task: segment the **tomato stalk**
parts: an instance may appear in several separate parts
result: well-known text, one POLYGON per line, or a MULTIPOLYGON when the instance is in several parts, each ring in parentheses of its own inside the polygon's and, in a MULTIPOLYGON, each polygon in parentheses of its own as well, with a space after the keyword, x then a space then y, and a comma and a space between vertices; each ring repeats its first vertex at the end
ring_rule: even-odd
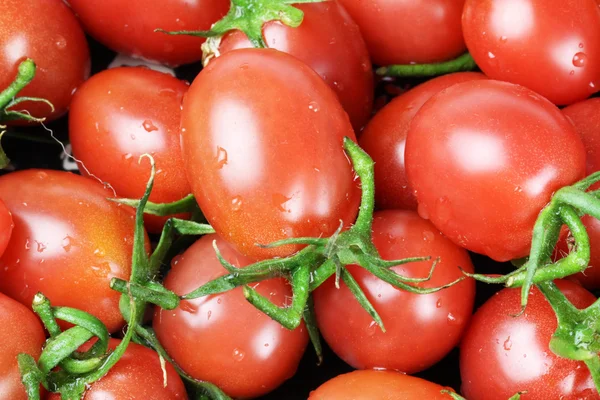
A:
POLYGON ((393 65, 377 68, 376 73, 381 76, 406 77, 431 77, 458 72, 475 70, 477 66, 473 58, 469 53, 466 53, 453 60, 443 62, 426 64, 417 64, 393 65))
MULTIPOLYGON (((465 398, 454 392, 449 390, 442 390, 441 393, 446 394, 455 400, 466 400, 465 398)), ((519 400, 521 399, 521 395, 526 394, 526 392, 520 392, 509 398, 508 400, 519 400)))

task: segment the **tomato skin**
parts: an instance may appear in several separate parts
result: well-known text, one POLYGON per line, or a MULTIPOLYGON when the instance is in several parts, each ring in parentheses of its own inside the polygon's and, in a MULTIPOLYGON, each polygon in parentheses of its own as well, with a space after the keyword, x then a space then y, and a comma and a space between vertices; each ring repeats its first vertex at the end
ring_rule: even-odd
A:
MULTIPOLYGON (((163 73, 139 67, 126 67, 106 70, 94 76, 83 84, 74 96, 69 115, 69 136, 74 156, 85 165, 77 164, 84 175, 90 173, 113 187, 119 197, 132 198, 142 198, 150 173, 148 162, 138 162, 140 157, 146 153, 153 155, 157 174, 150 200, 157 203, 167 203, 179 200, 191 192, 185 173, 180 143, 180 106, 188 86, 182 81, 163 73)), ((147 230, 159 234, 167 218, 145 215, 147 230)))
MULTIPOLYGON (((328 84, 336 92, 357 133, 364 126, 371 114, 373 103, 374 82, 372 68, 367 49, 359 29, 346 10, 336 2, 329 2, 293 5, 304 12, 303 24, 296 28, 292 28, 278 21, 267 22, 262 30, 267 46, 293 55, 313 68, 328 84)), ((224 36, 218 49, 223 54, 234 49, 251 48, 252 44, 241 31, 234 31, 224 36)))
POLYGON ((428 81, 412 89, 396 98, 377 113, 365 128, 359 139, 359 144, 371 157, 375 163, 375 194, 376 204, 379 209, 417 209, 417 201, 412 190, 408 185, 405 171, 404 154, 407 136, 411 121, 419 110, 427 100, 440 91, 455 84, 472 80, 481 80, 486 78, 484 74, 471 72, 462 72, 442 76, 428 81))
POLYGON ((0 198, 13 214, 14 228, 8 247, 0 260, 0 291, 29 307, 37 291, 48 297, 54 306, 69 306, 91 313, 104 322, 111 333, 117 331, 124 323, 118 305, 120 294, 110 289, 109 284, 112 276, 127 280, 130 274, 134 226, 133 214, 130 209, 109 201, 110 192, 90 179, 69 173, 47 170, 27 170, 8 174, 0 177, 0 198))
POLYGON ((11 236, 14 225, 10 211, 6 207, 4 203, 0 199, 0 258, 5 250, 7 246, 11 236))
MULTIPOLYGON (((448 289, 429 295, 412 294, 392 287, 359 266, 349 266, 348 270, 359 284, 381 317, 386 329, 385 334, 361 307, 345 284, 336 289, 333 277, 314 292, 316 317, 323 337, 338 356, 355 368, 360 369, 380 368, 405 372, 410 374, 423 370, 441 360, 459 341, 472 313, 475 291, 475 281, 466 280, 448 289)), ((383 259, 390 260, 422 256, 441 257, 431 280, 422 287, 437 287, 451 282, 461 277, 460 267, 467 271, 473 271, 473 266, 467 252, 443 236, 430 222, 419 217, 415 211, 389 210, 375 213, 373 223, 373 241, 383 259)), ((424 261, 393 268, 400 275, 416 278, 428 276, 433 261, 424 261)))
POLYGON ((147 59, 174 66, 199 61, 202 57, 201 44, 205 42, 203 38, 188 36, 171 36, 153 30, 160 28, 169 31, 194 30, 207 30, 228 11, 230 2, 226 0, 201 0, 197 1, 181 0, 173 0, 166 2, 159 0, 68 0, 87 32, 106 46, 118 52, 147 59))
POLYGON ((196 78, 185 97, 182 115, 182 146, 188 177, 193 193, 210 224, 241 253, 255 259, 285 256, 299 250, 299 246, 286 246, 269 249, 260 248, 255 244, 266 244, 289 237, 327 237, 334 233, 342 220, 346 224, 353 222, 357 212, 360 196, 351 165, 343 150, 343 140, 345 136, 355 140, 355 136, 347 116, 334 93, 310 67, 288 54, 270 49, 240 49, 214 59, 196 78))
MULTIPOLYGON (((307 333, 303 324, 294 331, 287 330, 247 302, 240 287, 225 293, 182 302, 177 309, 171 311, 156 308, 153 325, 159 340, 169 354, 180 367, 194 378, 213 382, 233 398, 252 398, 266 394, 294 375, 308 341, 307 333)), ((208 235, 203 237, 173 262, 172 267, 165 280, 165 287, 180 295, 186 294, 209 281, 227 273, 216 257, 212 244, 214 239, 225 259, 240 267, 250 264, 251 260, 239 254, 221 238, 215 235, 208 235)), ((255 286, 258 292, 280 306, 286 303, 286 297, 293 295, 289 286, 283 279, 271 279, 255 286)))
POLYGON ((491 78, 507 81, 528 87, 558 105, 570 104, 588 97, 600 89, 600 11, 594 0, 574 0, 566 3, 560 0, 508 0, 504 1, 482 0, 466 0, 462 21, 463 31, 468 49, 482 71, 491 78))
POLYGON ((508 83, 490 80, 483 80, 457 84, 435 95, 422 107, 413 120, 408 134, 405 153, 406 170, 409 183, 416 192, 421 216, 430 219, 438 229, 456 243, 472 251, 486 255, 498 261, 506 261, 523 257, 528 254, 536 218, 556 190, 582 178, 585 173, 585 149, 574 128, 554 105, 526 88, 508 83))
POLYGON ((90 69, 90 57, 86 38, 74 15, 61 0, 3 0, 0 6, 0 35, 3 39, 0 43, 0 90, 4 90, 17 76, 18 65, 27 58, 33 59, 37 66, 36 75, 32 82, 18 95, 48 99, 55 106, 55 112, 51 113, 47 104, 26 102, 18 105, 15 109, 28 111, 33 116, 52 120, 64 114, 67 110, 73 94, 79 84, 89 77, 90 69))
POLYGON ((383 66, 393 64, 426 63, 439 62, 449 60, 463 53, 466 49, 461 29, 461 15, 465 0, 411 0, 407 1, 391 0, 338 0, 347 9, 360 28, 374 63, 383 66))
MULTIPOLYGON (((520 391, 528 391, 520 397, 524 400, 569 398, 590 400, 599 398, 589 371, 583 362, 574 361, 555 355, 548 347, 552 335, 557 327, 556 317, 551 307, 539 290, 534 288, 529 298, 527 309, 522 316, 512 317, 520 311, 520 289, 503 289, 490 299, 476 312, 461 344, 460 361, 463 394, 470 400, 504 400, 520 391)), ((596 300, 594 296, 575 283, 567 281, 560 281, 556 283, 569 300, 578 308, 584 308, 590 305, 596 300)))

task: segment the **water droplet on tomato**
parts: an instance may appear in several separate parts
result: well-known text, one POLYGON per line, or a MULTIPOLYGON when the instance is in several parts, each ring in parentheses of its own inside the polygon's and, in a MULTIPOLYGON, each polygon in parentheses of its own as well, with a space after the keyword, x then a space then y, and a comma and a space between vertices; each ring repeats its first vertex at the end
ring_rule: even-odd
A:
POLYGON ((278 193, 276 193, 272 195, 272 203, 275 208, 279 211, 284 212, 290 212, 290 210, 285 208, 284 204, 291 200, 291 197, 286 197, 285 195, 278 193))
POLYGON ((28 239, 30 238, 26 239, 25 245, 25 249, 28 250, 31 248, 30 239, 28 239))
POLYGON ((186 300, 182 301, 181 300, 180 306, 181 310, 188 313, 195 314, 198 310, 198 309, 194 304, 189 301, 184 301, 186 300))
POLYGON ((239 362, 243 360, 245 356, 245 352, 237 348, 236 347, 233 351, 232 355, 234 360, 239 362))
POLYGON ((503 347, 506 351, 510 351, 510 350, 512 346, 512 341, 510 339, 510 335, 504 342, 503 347))
POLYGON ((69 252, 72 247, 73 243, 72 242, 72 238, 69 236, 65 236, 67 237, 64 237, 61 243, 62 246, 65 251, 65 252, 69 252))
POLYGON ((314 112, 316 112, 315 113, 319 111, 319 104, 313 101, 309 103, 308 108, 314 112))
POLYGON ((136 136, 133 134, 131 134, 130 137, 133 141, 134 140, 136 139, 136 136))
POLYGON ((58 36, 56 39, 55 43, 58 49, 62 50, 66 48, 67 44, 67 40, 62 36, 58 36))
POLYGON ((575 67, 584 67, 587 61, 588 55, 582 52, 577 52, 573 57, 572 62, 575 67))
POLYGON ((239 67, 241 70, 246 70, 250 67, 249 66, 247 63, 245 63, 243 64, 239 67))
POLYGON ((37 252, 42 253, 47 247, 44 243, 40 242, 36 242, 37 244, 37 252))
POLYGON ((495 59, 496 57, 497 56, 493 53, 492 52, 488 52, 488 57, 491 59, 495 59))
POLYGON ((337 41, 335 37, 332 37, 329 42, 330 45, 333 45, 337 43, 337 41))
POLYGON ((235 211, 239 211, 242 206, 243 202, 243 200, 241 196, 236 196, 231 200, 232 210, 235 211))
POLYGON ((159 128, 156 127, 151 120, 145 120, 142 125, 144 129, 148 132, 157 131, 159 128))
POLYGON ((519 193, 523 191, 522 187, 518 186, 517 185, 514 189, 514 192, 519 193))
POLYGON ((127 153, 122 156, 123 160, 128 161, 132 160, 133 156, 131 153, 127 153))
POLYGON ((217 299, 217 304, 221 304, 222 303, 222 299, 220 298, 217 299))
POLYGON ((575 73, 574 69, 573 71, 572 69, 569 74, 569 75, 573 76, 575 73))
POLYGON ((503 43, 506 43, 507 41, 507 36, 504 36, 504 35, 500 37, 500 41, 503 43))
POLYGON ((340 91, 343 91, 344 89, 344 85, 342 83, 335 81, 333 83, 336 88, 340 91))
POLYGON ((436 308, 441 308, 442 306, 442 299, 438 299, 438 301, 436 303, 436 308))
POLYGON ((424 219, 429 219, 429 212, 427 206, 426 207, 423 203, 419 203, 421 204, 418 204, 418 214, 424 219))
POLYGON ((435 240, 435 234, 431 231, 427 231, 423 232, 423 240, 426 241, 431 241, 435 240))
POLYGON ((264 346, 265 347, 269 347, 269 343, 265 343, 264 346))
POLYGON ((456 324, 458 323, 456 318, 452 313, 448 313, 447 318, 448 323, 451 324, 456 324))
POLYGON ((175 256, 172 260, 172 266, 174 266, 178 264, 182 258, 182 255, 179 255, 175 256))
POLYGON ((217 169, 222 169, 224 165, 228 164, 228 156, 227 151, 223 148, 219 146, 217 146, 217 153, 215 159, 215 160, 217 164, 217 169))
POLYGON ((596 84, 594 82, 590 82, 589 85, 589 86, 592 90, 593 91, 595 92, 596 90, 596 84))
POLYGON ((47 178, 48 174, 46 172, 42 171, 41 171, 37 173, 37 177, 41 180, 45 180, 43 179, 47 178))
POLYGON ((579 43, 579 48, 584 48, 584 44, 583 43, 579 43))
POLYGON ((98 257, 104 257, 105 255, 105 251, 99 248, 98 248, 94 250, 93 254, 98 257))
POLYGON ((210 320, 212 315, 212 311, 210 309, 207 313, 207 321, 208 321, 210 320))
POLYGON ((448 198, 446 196, 442 196, 437 200, 435 208, 435 212, 438 219, 440 223, 444 224, 450 220, 452 216, 452 212, 451 205, 448 198))

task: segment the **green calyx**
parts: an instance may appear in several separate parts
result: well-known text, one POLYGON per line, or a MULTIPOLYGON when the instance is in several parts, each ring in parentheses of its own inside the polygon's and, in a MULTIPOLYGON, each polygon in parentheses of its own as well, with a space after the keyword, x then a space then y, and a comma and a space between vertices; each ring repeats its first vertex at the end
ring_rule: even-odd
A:
POLYGON ((408 78, 425 77, 431 77, 458 72, 471 71, 475 70, 477 66, 473 58, 469 53, 465 53, 457 58, 449 61, 427 64, 417 64, 395 65, 388 66, 377 69, 376 73, 381 76, 402 77, 408 78))

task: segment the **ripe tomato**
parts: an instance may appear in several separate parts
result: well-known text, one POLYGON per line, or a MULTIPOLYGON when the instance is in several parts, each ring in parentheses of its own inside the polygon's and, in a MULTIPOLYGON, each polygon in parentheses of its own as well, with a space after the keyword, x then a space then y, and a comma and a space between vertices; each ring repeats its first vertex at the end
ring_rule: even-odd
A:
POLYGON ((159 62, 173 66, 199 61, 202 57, 201 46, 205 39, 189 36, 170 36, 153 30, 159 28, 169 31, 192 30, 207 30, 228 11, 230 2, 226 0, 171 0, 167 2, 160 0, 67 0, 89 34, 115 51, 159 62))
POLYGON ((600 10, 594 0, 575 0, 567 2, 560 0, 507 0, 503 1, 483 0, 466 0, 462 21, 463 30, 468 49, 479 66, 489 77, 523 85, 533 90, 559 105, 569 104, 586 98, 600 89, 600 10))
MULTIPOLYGON (((295 373, 308 341, 307 333, 303 324, 295 330, 287 330, 251 305, 244 298, 241 287, 225 293, 182 302, 179 308, 171 311, 157 308, 153 322, 157 337, 168 353, 181 368, 194 378, 213 382, 233 398, 254 398, 272 391, 295 373)), ((250 264, 251 260, 238 253, 223 240, 215 235, 207 235, 200 239, 179 258, 174 260, 172 267, 165 280, 165 287, 180 295, 186 294, 209 281, 227 273, 216 257, 212 244, 215 239, 225 259, 240 267, 250 264)), ((272 279, 255 285, 258 292, 281 307, 291 295, 291 289, 283 279, 272 279)))
POLYGON ((359 370, 338 376, 330 380, 311 393, 308 400, 424 400, 447 400, 451 398, 446 394, 442 394, 443 387, 434 383, 415 377, 390 371, 359 370))
POLYGON ((130 273, 134 226, 133 214, 128 207, 122 207, 106 199, 111 193, 101 185, 87 178, 64 172, 45 170, 27 170, 0 176, 0 198, 13 214, 14 228, 8 247, 0 260, 0 291, 30 307, 36 292, 41 292, 49 298, 53 305, 74 307, 92 314, 102 320, 111 332, 117 331, 124 322, 118 307, 120 294, 110 289, 109 282, 114 277, 128 279, 130 273))
POLYGON ((38 319, 33 312, 16 301, 0 293, 0 385, 3 398, 14 400, 27 400, 27 395, 22 384, 16 356, 21 353, 26 353, 37 359, 40 355, 46 339, 44 330, 38 319))
POLYGON ((0 199, 0 258, 5 250, 9 242, 14 225, 10 211, 6 207, 4 203, 0 199))
MULTIPOLYGON (((344 8, 336 2, 327 1, 322 3, 300 4, 294 6, 304 11, 304 20, 298 28, 292 28, 278 21, 273 21, 266 24, 263 29, 265 41, 269 47, 291 54, 312 67, 328 84, 336 93, 349 116, 356 131, 360 130, 370 117, 373 104, 373 73, 367 49, 358 27, 344 8)), ((251 43, 242 31, 234 31, 224 36, 219 47, 219 53, 225 53, 234 49, 253 47, 251 43)))
POLYGON ((359 140, 359 144, 371 157, 375 163, 375 182, 376 188, 375 195, 377 207, 381 209, 417 209, 417 202, 412 189, 408 186, 404 161, 406 138, 412 119, 427 100, 440 91, 457 83, 473 80, 487 79, 483 74, 470 72, 462 72, 439 77, 426 82, 399 96, 378 112, 365 128, 359 140))
MULTIPOLYGON (((434 294, 421 295, 399 290, 382 281, 361 267, 351 265, 348 270, 356 280, 381 317, 386 329, 385 334, 360 305, 345 284, 336 290, 335 278, 331 278, 314 292, 316 316, 322 335, 335 353, 356 369, 381 368, 413 373, 426 369, 440 360, 457 345, 472 313, 475 291, 475 281, 468 280, 434 294)), ((449 283, 461 277, 460 267, 467 271, 473 271, 473 267, 467 252, 442 235, 430 222, 421 218, 414 211, 390 210, 375 213, 373 223, 373 241, 383 259, 389 260, 420 256, 440 257, 440 261, 430 281, 424 283, 421 287, 435 287, 449 283)), ((406 264, 393 269, 401 275, 416 278, 428 276, 432 261, 406 264)))
MULTIPOLYGON (((89 173, 110 184, 120 197, 142 198, 150 172, 147 163, 138 163, 139 157, 145 153, 153 154, 156 165, 156 178, 150 200, 159 203, 167 203, 181 199, 191 192, 185 173, 180 144, 180 106, 187 87, 185 83, 166 74, 139 67, 126 67, 107 70, 96 75, 82 85, 74 97, 69 115, 69 135, 75 157, 83 163, 78 165, 83 174, 89 173)), ((159 233, 167 218, 146 215, 148 231, 159 233)))
POLYGON ((287 246, 269 249, 260 248, 255 244, 266 244, 285 238, 331 236, 342 221, 347 224, 353 221, 357 212, 360 194, 350 163, 343 150, 343 137, 355 138, 350 122, 334 93, 310 67, 289 54, 269 49, 240 49, 214 59, 195 79, 184 100, 182 119, 182 139, 184 158, 192 191, 205 215, 218 234, 234 245, 242 254, 257 259, 288 255, 298 250, 300 246, 287 246))
MULTIPOLYGON (((535 287, 529 297, 529 302, 525 313, 518 317, 512 316, 520 311, 520 289, 503 289, 490 299, 476 312, 461 344, 460 361, 463 394, 470 400, 505 400, 519 391, 528 391, 521 398, 522 400, 571 398, 592 400, 600 398, 595 388, 590 373, 584 363, 556 356, 548 347, 552 335, 557 327, 556 317, 551 307, 539 290, 535 287)), ((570 301, 578 308, 587 307, 595 301, 595 297, 580 286, 572 282, 559 281, 559 287, 570 301)))
POLYGON ((90 66, 90 56, 85 36, 75 17, 66 5, 60 0, 3 0, 0 5, 0 30, 2 38, 0 42, 0 90, 4 89, 15 79, 19 63, 27 58, 33 59, 37 66, 35 79, 18 95, 48 99, 54 106, 56 111, 52 114, 47 104, 26 102, 18 105, 17 110, 25 110, 37 117, 57 118, 67 111, 72 96, 77 87, 89 76, 90 66))
POLYGON ((405 153, 408 182, 416 192, 421 217, 430 219, 438 229, 456 243, 472 251, 487 255, 499 262, 523 257, 528 254, 536 218, 556 190, 583 177, 585 172, 585 149, 575 130, 557 108, 545 99, 526 88, 508 83, 490 80, 483 80, 457 84, 435 95, 422 107, 413 120, 408 134, 405 153))
POLYGON ((359 26, 367 44, 373 62, 378 65, 440 62, 454 58, 464 52, 466 48, 461 29, 461 14, 465 0, 413 0, 409 1, 387 0, 338 0, 346 8, 359 26))

